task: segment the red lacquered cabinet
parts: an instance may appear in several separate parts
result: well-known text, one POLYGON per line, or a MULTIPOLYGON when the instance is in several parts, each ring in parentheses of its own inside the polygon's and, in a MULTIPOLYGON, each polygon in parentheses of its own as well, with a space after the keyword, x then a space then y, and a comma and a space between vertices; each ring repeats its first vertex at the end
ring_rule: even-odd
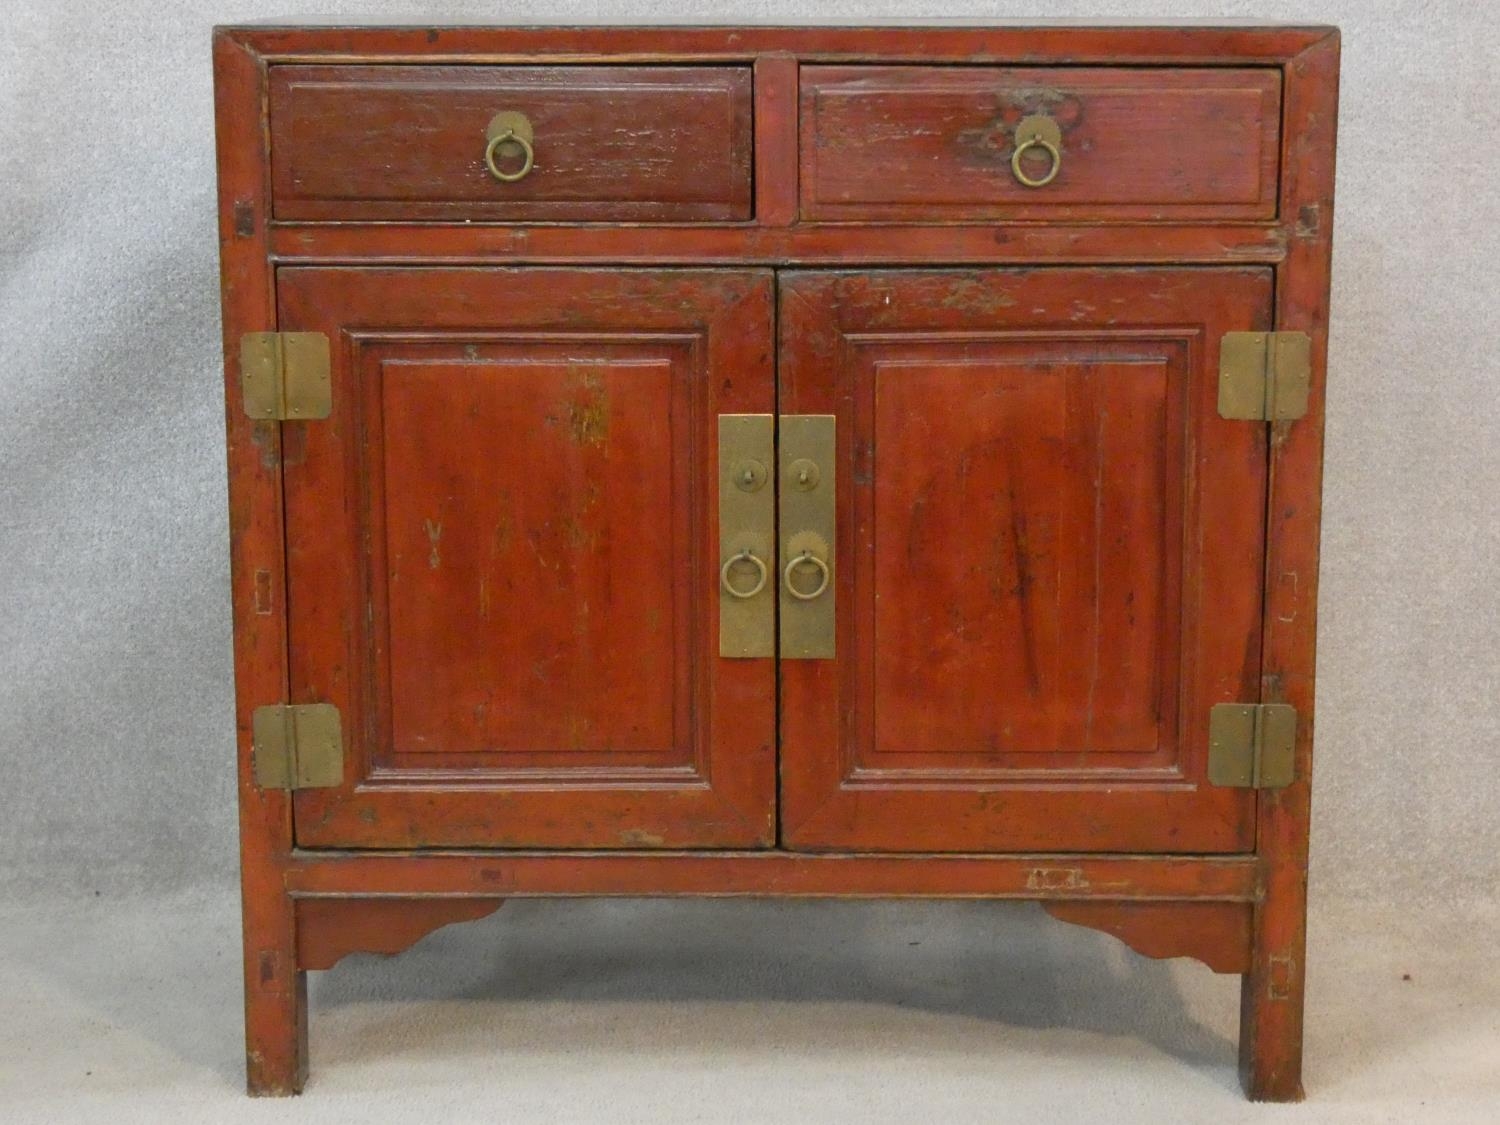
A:
POLYGON ((1241 1076, 1252 1098, 1300 1097, 1314 637, 1338 36, 1323 26, 857 28, 233 28, 215 36, 245 939, 247 1058, 252 1093, 296 1093, 306 1077, 306 975, 356 951, 397 952, 440 925, 481 916, 513 896, 742 895, 1028 899, 1156 957, 1189 956, 1242 978, 1241 1076))

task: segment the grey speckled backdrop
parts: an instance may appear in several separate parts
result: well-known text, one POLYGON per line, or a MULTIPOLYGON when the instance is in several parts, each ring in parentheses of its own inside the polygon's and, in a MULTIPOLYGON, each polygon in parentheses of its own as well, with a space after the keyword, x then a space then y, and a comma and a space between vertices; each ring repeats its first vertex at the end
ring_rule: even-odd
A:
MULTIPOLYGON (((217 300, 209 24, 287 14, 272 3, 189 4, 183 0, 6 0, 0 47, 0 675, 0 888, 19 895, 50 884, 64 893, 164 889, 234 878, 230 642, 217 300)), ((1315 790, 1314 894, 1434 899, 1493 894, 1500 879, 1500 644, 1500 379, 1493 342, 1500 274, 1500 7, 1457 0, 1302 3, 1106 0, 1065 6, 1072 17, 1245 17, 1337 22, 1345 31, 1319 672, 1319 760, 1315 790)), ((606 22, 1024 16, 1037 5, 951 3, 914 7, 874 0, 689 5, 549 2, 444 4, 445 21, 606 22)), ((343 18, 400 16, 399 6, 318 0, 324 15, 343 18)))

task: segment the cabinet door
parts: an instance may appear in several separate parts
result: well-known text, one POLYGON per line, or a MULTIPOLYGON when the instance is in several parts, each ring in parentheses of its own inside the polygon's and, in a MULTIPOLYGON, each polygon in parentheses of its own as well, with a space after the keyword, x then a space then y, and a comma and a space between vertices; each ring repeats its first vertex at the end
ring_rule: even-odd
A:
POLYGON ((1267 268, 1053 269, 789 274, 781 292, 781 415, 836 416, 835 658, 782 661, 782 835, 788 846, 815 849, 1235 852, 1253 847, 1254 794, 1206 784, 1209 710, 1216 702, 1258 699, 1268 427, 1216 415, 1218 344, 1225 331, 1269 328, 1273 279, 1267 268))
POLYGON ((284 466, 292 702, 334 702, 344 717, 345 785, 297 793, 294 826, 299 846, 390 847, 461 846, 626 848, 761 846, 775 839, 774 661, 718 658, 717 415, 773 411, 772 276, 764 271, 292 267, 276 275, 282 329, 325 332, 333 342, 332 417, 286 426, 284 466))

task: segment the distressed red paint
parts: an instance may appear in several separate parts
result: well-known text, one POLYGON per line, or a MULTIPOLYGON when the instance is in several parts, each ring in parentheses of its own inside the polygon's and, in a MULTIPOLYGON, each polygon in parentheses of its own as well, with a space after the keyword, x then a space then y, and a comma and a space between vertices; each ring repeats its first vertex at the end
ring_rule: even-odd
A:
POLYGON ((1241 1071, 1252 1098, 1300 1098, 1317 555, 1339 37, 1324 27, 1034 27, 875 28, 243 28, 215 36, 249 1082, 253 1093, 295 1093, 306 1078, 306 974, 356 950, 396 951, 438 925, 487 913, 506 895, 703 894, 1032 898, 1154 956, 1189 956, 1243 977, 1241 1071), (718 659, 715 416, 779 410, 837 416, 837 658, 828 662, 718 659), (1314 377, 1308 416, 1276 428, 1217 419, 1212 390, 1219 334, 1273 326, 1313 336, 1314 377), (253 423, 239 407, 238 336, 273 329, 323 330, 334 339, 335 414, 324 423, 253 423), (1296 783, 1271 793, 1217 790, 1204 783, 1206 708, 1230 698, 1294 703, 1300 716, 1296 783), (337 702, 345 721, 346 785, 290 795, 256 788, 251 768, 250 713, 274 702, 337 702), (538 128, 536 176, 507 190, 483 171, 483 117, 507 108, 529 112, 538 128), (1049 195, 1010 178, 1015 120, 1039 112, 1059 121, 1063 165, 1049 195))

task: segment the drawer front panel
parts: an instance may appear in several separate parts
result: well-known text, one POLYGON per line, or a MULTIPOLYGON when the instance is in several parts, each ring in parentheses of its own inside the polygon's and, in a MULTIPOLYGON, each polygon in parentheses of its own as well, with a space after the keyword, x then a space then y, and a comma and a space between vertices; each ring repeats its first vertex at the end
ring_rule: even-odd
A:
MULTIPOLYGON (((483 66, 286 66, 273 67, 271 78, 271 137, 274 215, 278 220, 729 221, 749 219, 751 208, 751 79, 745 67, 483 66), (524 115, 533 131, 534 164, 521 179, 503 183, 486 168, 487 131, 493 117, 507 111, 524 115)), ((508 175, 521 169, 517 147, 509 144, 496 163, 508 175)))
POLYGON ((1269 219, 1276 214, 1280 93, 1280 73, 1271 69, 994 68, 901 66, 821 66, 804 68, 801 89, 801 207, 804 218, 831 220, 964 221, 1013 218, 1144 219, 1269 219), (1041 118, 1054 123, 1055 159, 1041 143, 1031 144, 1016 163, 1017 132, 1041 118))

